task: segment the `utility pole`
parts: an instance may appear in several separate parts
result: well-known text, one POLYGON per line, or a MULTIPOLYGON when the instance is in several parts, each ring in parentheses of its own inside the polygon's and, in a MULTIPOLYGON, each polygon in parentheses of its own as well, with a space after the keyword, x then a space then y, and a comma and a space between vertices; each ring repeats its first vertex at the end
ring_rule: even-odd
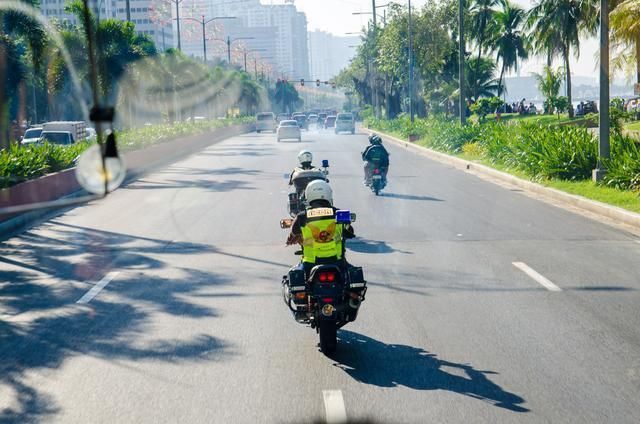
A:
POLYGON ((126 16, 127 22, 131 22, 130 5, 130 0, 126 0, 125 4, 126 8, 126 16))
POLYGON ((600 70, 599 81, 600 87, 599 130, 599 141, 598 150, 599 156, 596 168, 592 173, 593 181, 599 181, 606 175, 606 167, 602 160, 610 158, 610 129, 609 112, 610 106, 609 77, 609 0, 600 0, 600 70))
POLYGON ((179 7, 180 3, 184 0, 171 0, 176 6, 176 13, 177 33, 177 48, 180 52, 181 50, 181 46, 180 27, 180 22, 179 7))
POLYGON ((202 15, 202 22, 201 20, 202 28, 202 32, 203 52, 203 61, 206 65, 207 59, 206 45, 206 41, 205 32, 206 34, 205 26, 206 24, 204 15, 202 15))
POLYGON ((231 50, 230 52, 231 44, 231 40, 229 35, 227 38, 227 48, 228 64, 231 65, 231 50))
POLYGON ((409 55, 409 100, 410 122, 414 123, 414 82, 413 55, 413 35, 411 0, 408 0, 408 33, 409 55))
POLYGON ((460 123, 464 126, 466 119, 465 80, 465 31, 464 24, 465 0, 459 0, 459 97, 460 123))

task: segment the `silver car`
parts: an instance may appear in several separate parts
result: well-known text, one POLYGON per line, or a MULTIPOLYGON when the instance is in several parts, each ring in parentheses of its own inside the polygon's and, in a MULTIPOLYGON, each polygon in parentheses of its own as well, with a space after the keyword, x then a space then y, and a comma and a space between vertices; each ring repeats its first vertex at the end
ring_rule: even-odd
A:
POLYGON ((282 120, 277 129, 277 141, 279 142, 285 139, 297 139, 298 142, 301 142, 301 131, 297 121, 295 120, 282 120))
POLYGON ((25 145, 34 144, 40 141, 41 134, 43 130, 42 127, 33 127, 28 129, 27 129, 24 135, 21 140, 21 145, 25 145))
POLYGON ((351 113, 338 113, 335 124, 335 133, 337 134, 340 132, 349 132, 354 135, 355 131, 355 121, 351 113))

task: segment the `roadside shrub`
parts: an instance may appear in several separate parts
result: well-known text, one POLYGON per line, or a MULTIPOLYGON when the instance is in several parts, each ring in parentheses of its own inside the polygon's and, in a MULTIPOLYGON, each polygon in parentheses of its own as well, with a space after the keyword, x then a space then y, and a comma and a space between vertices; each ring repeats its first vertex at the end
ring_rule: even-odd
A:
POLYGON ((463 145, 462 148, 463 153, 468 156, 475 158, 482 157, 484 156, 484 149, 482 145, 478 142, 471 142, 473 143, 468 143, 463 145))
POLYGON ((604 180, 604 184, 618 189, 640 191, 640 147, 636 141, 630 137, 619 135, 615 135, 611 140, 611 158, 604 163, 607 170, 604 180))

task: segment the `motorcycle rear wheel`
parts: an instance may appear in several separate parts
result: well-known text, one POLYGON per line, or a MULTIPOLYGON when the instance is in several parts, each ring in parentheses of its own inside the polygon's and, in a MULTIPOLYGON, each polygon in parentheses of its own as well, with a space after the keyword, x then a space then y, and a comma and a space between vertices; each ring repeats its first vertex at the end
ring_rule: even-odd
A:
POLYGON ((328 355, 334 353, 337 347, 337 327, 335 321, 321 321, 319 325, 319 331, 320 347, 323 353, 328 355))

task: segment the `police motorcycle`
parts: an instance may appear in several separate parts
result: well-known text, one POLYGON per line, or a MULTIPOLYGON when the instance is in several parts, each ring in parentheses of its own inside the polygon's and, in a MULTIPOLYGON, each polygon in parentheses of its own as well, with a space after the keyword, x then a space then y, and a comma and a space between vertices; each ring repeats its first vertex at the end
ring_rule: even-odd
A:
POLYGON ((311 181, 320 180, 328 182, 329 166, 328 160, 322 160, 322 169, 315 168, 309 169, 303 169, 297 168, 291 176, 291 180, 294 190, 288 194, 288 211, 290 216, 294 217, 299 213, 305 210, 308 205, 305 196, 305 190, 307 186, 311 181))
MULTIPOLYGON (((337 349, 337 330, 347 324, 356 320, 361 304, 365 299, 367 287, 362 268, 352 266, 344 267, 344 261, 335 263, 314 265, 306 278, 304 269, 300 266, 294 267, 283 277, 282 290, 284 302, 291 311, 297 322, 309 326, 316 331, 319 336, 320 347, 323 353, 330 354, 337 349)), ((356 215, 348 210, 338 210, 335 215, 336 223, 341 224, 349 224, 355 221, 356 215)), ((286 229, 291 227, 293 220, 287 218, 280 221, 281 228, 286 229)), ((343 240, 342 246, 344 259, 345 244, 343 240)), ((303 255, 301 249, 295 255, 303 255)))

